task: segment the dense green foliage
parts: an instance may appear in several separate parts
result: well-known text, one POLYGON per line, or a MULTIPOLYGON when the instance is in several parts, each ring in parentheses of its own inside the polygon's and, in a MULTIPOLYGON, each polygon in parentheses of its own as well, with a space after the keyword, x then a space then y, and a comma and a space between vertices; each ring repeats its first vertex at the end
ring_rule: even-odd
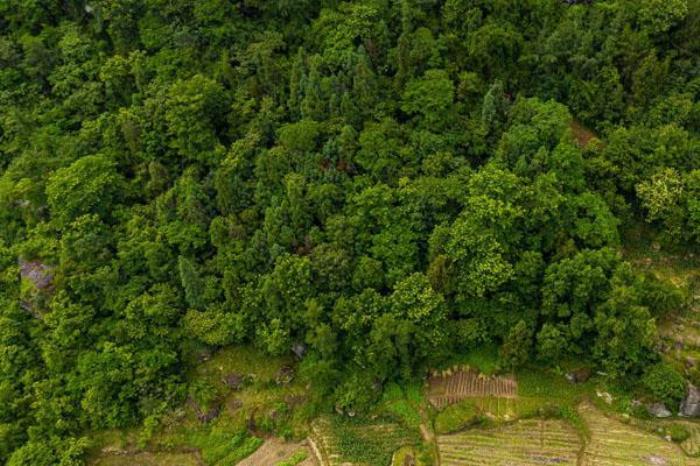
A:
POLYGON ((0 460, 13 465, 79 464, 86 430, 132 426, 162 413, 198 388, 185 386, 183 375, 199 347, 243 343, 274 355, 289 354, 293 345, 306 345, 301 371, 312 379, 315 394, 342 409, 361 409, 378 400, 386 382, 413 378, 453 354, 486 345, 500 345, 504 368, 535 360, 554 365, 571 358, 588 359, 614 377, 639 376, 657 359, 655 319, 681 304, 676 294, 620 259, 621 228, 648 221, 664 243, 693 249, 700 239, 700 4, 697 0, 601 0, 570 5, 559 0, 240 0, 11 1, 0 2, 0 460), (585 145, 576 120, 599 135, 585 145))
POLYGON ((675 407, 685 395, 686 389, 686 383, 681 375, 676 369, 669 365, 664 363, 658 363, 648 368, 644 374, 642 380, 646 388, 651 392, 654 397, 663 402, 668 406, 675 407))

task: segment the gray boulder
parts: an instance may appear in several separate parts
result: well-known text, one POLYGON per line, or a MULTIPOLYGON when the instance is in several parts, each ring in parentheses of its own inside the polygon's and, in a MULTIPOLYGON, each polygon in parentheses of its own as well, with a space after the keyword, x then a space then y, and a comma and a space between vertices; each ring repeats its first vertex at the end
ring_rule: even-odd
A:
POLYGON ((649 413, 651 415, 658 418, 666 418, 671 416, 672 414, 666 407, 663 403, 654 403, 647 406, 647 410, 649 413))
POLYGON ((27 261, 20 259, 19 263, 20 267, 20 274, 21 278, 30 282, 39 290, 49 290, 53 284, 53 269, 51 266, 44 264, 39 261, 27 261))
POLYGON ((692 385, 689 385, 687 395, 681 403, 680 408, 680 415, 686 417, 700 417, 700 390, 692 385))
POLYGON ((576 384, 584 383, 588 381, 592 374, 591 368, 583 367, 582 368, 578 368, 570 372, 565 375, 566 379, 570 382, 576 384))

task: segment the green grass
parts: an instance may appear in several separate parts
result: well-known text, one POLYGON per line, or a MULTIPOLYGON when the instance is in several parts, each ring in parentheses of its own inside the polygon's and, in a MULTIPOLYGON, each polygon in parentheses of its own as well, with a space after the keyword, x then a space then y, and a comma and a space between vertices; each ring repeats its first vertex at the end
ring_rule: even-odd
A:
POLYGON ((293 357, 274 357, 267 355, 255 348, 247 346, 233 346, 220 350, 207 361, 197 366, 188 373, 189 380, 199 380, 209 383, 219 391, 227 391, 223 381, 224 376, 233 373, 249 378, 252 384, 259 386, 268 383, 274 382, 277 372, 285 365, 294 365, 293 357))
POLYGON ((595 381, 575 385, 568 382, 562 375, 539 368, 528 368, 518 371, 516 378, 518 382, 518 396, 514 398, 505 398, 492 396, 482 397, 471 397, 447 407, 435 414, 434 421, 435 430, 439 434, 458 432, 481 421, 497 424, 511 422, 517 419, 536 418, 556 418, 565 419, 585 434, 585 427, 577 413, 576 408, 580 402, 593 394, 595 381))
POLYGON ((449 359, 448 363, 443 366, 447 367, 451 367, 455 365, 466 365, 475 369, 487 375, 493 375, 501 369, 498 345, 488 344, 475 349, 467 353, 456 355, 449 359))
POLYGON ((435 430, 437 434, 447 434, 457 432, 465 428, 478 422, 481 418, 481 411, 476 405, 475 400, 468 399, 447 407, 437 414, 434 421, 435 430))
POLYGON ((253 453, 263 443, 262 439, 250 436, 244 432, 232 432, 215 428, 209 430, 202 430, 197 432, 193 432, 189 439, 190 445, 200 450, 203 460, 210 465, 223 466, 234 465, 239 461, 253 453))
POLYGON ((308 458, 308 452, 303 450, 299 450, 301 451, 296 452, 289 458, 283 461, 276 463, 276 466, 295 466, 303 461, 308 458))
POLYGON ((403 387, 395 383, 386 385, 378 410, 390 414, 409 428, 418 429, 421 422, 420 407, 425 404, 425 399, 422 388, 419 384, 415 383, 409 384, 403 387))
POLYGON ((565 405, 577 405, 585 395, 591 392, 591 388, 595 382, 593 379, 584 384, 572 384, 563 376, 552 371, 539 368, 528 368, 519 371, 516 375, 518 383, 518 393, 520 397, 539 398, 544 398, 558 404, 565 405))

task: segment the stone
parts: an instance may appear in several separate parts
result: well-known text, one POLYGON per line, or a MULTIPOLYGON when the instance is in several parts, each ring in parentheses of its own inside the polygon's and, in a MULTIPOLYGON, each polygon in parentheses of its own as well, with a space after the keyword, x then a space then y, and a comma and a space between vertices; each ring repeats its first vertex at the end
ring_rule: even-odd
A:
POLYGON ((671 416, 672 414, 666 407, 664 403, 653 403, 648 405, 647 406, 647 410, 649 414, 655 417, 660 418, 666 418, 671 416))
POLYGON ((227 375, 223 378, 223 382, 225 386, 233 390, 239 390, 242 386, 244 381, 243 376, 235 373, 232 373, 227 375))
POLYGON ((575 384, 587 382, 590 378, 592 374, 591 368, 583 367, 574 370, 566 374, 565 378, 566 377, 568 381, 575 384))
POLYGON ((700 390, 694 386, 690 385, 686 396, 684 400, 682 400, 680 407, 680 415, 686 417, 700 417, 700 390))
POLYGON ((298 359, 302 359, 304 356, 306 352, 306 347, 307 346, 302 343, 294 343, 292 347, 292 352, 296 355, 298 359))
POLYGON ((596 395, 600 398, 602 398, 608 405, 612 404, 613 400, 613 398, 611 394, 607 392, 602 392, 598 390, 596 390, 596 395))
POLYGON ((52 288, 53 284, 53 267, 49 266, 38 261, 31 261, 19 260, 20 270, 20 274, 21 278, 29 281, 39 290, 48 290, 52 288))

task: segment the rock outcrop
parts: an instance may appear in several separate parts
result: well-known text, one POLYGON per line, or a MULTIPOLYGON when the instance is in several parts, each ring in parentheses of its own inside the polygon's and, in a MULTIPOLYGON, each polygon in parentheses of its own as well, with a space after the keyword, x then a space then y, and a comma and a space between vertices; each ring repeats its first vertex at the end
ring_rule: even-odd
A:
POLYGON ((680 408, 680 415, 686 417, 700 417, 700 390, 694 386, 690 385, 688 388, 688 392, 685 398, 681 403, 680 408))
POLYGON ((647 410, 649 414, 657 418, 666 418, 672 416, 672 414, 666 407, 664 403, 654 403, 647 406, 647 410))

